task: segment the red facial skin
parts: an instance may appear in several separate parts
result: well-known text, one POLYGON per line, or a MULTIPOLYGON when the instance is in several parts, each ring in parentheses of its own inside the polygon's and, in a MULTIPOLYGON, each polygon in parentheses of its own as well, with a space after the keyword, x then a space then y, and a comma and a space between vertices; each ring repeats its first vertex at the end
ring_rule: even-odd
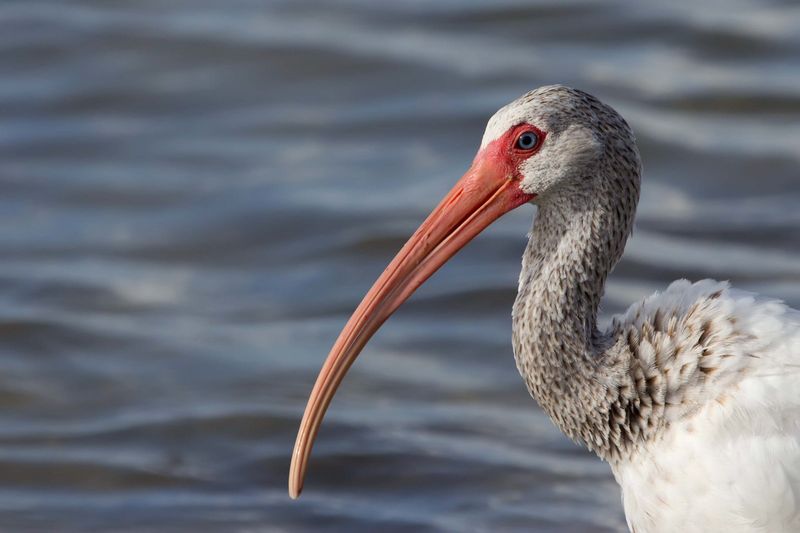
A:
POLYGON ((503 135, 492 141, 484 148, 477 153, 473 163, 481 158, 487 158, 500 167, 510 176, 518 180, 522 178, 519 168, 522 162, 526 160, 538 152, 543 144, 547 133, 534 126, 526 123, 522 123, 507 130, 503 135), (517 140, 524 132, 532 132, 536 134, 539 142, 531 149, 523 150, 517 146, 517 140))
POLYGON ((470 168, 427 218, 398 253, 361 302, 345 326, 322 367, 309 399, 298 433, 290 468, 289 493, 292 498, 298 497, 301 490, 312 446, 326 410, 345 374, 367 342, 383 323, 408 297, 452 256, 492 222, 507 212, 534 199, 536 195, 524 192, 520 187, 522 177, 519 169, 522 162, 536 153, 544 141, 546 134, 531 124, 518 124, 489 144, 477 154, 470 168), (536 132, 538 143, 530 149, 524 150, 516 147, 518 136, 527 131, 536 132))
MULTIPOLYGON (((473 162, 473 166, 482 158, 487 160, 503 174, 513 181, 519 183, 522 179, 520 168, 523 162, 538 152, 543 144, 547 134, 537 127, 527 123, 521 123, 511 128, 498 138, 492 141, 484 148, 477 153, 473 162), (537 136, 538 142, 532 149, 524 150, 517 147, 517 140, 524 132, 534 132, 537 136)), ((518 192, 510 198, 509 211, 534 199, 536 195, 524 192, 517 186, 518 192)))

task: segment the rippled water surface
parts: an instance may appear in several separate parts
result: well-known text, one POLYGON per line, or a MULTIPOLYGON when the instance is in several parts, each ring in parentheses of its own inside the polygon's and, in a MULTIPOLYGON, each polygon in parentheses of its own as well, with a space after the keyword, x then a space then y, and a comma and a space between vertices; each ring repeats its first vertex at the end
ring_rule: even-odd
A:
POLYGON ((318 368, 347 316, 390 257, 471 161, 487 119, 496 108, 536 85, 559 82, 589 90, 622 111, 638 134, 646 171, 636 233, 608 285, 604 318, 678 277, 724 279, 800 306, 800 12, 795 2, 725 3, 678 1, 657 8, 642 2, 524 1, 425 2, 201 0, 6 0, 0 6, 0 529, 6 531, 620 531, 624 526, 618 491, 607 466, 563 437, 530 399, 514 367, 510 343, 510 309, 532 208, 524 207, 497 223, 427 284, 375 337, 343 386, 320 434, 304 496, 294 503, 286 496, 286 474, 297 424, 318 368))

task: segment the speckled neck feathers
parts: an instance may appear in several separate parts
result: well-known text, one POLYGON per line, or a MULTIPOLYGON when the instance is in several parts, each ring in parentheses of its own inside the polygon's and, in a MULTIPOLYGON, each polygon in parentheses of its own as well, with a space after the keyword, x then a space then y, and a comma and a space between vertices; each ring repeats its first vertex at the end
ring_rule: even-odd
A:
POLYGON ((602 156, 587 170, 587 175, 552 191, 537 200, 538 211, 523 260, 518 296, 513 311, 513 345, 518 368, 530 392, 561 430, 574 440, 582 442, 605 458, 616 456, 620 445, 609 437, 609 417, 618 392, 618 384, 625 379, 625 355, 610 352, 616 343, 613 334, 598 331, 596 324, 597 313, 607 275, 621 256, 632 225, 639 194, 640 162, 631 130, 618 114, 589 95, 577 92, 576 116, 583 126, 591 127, 603 146, 602 156))

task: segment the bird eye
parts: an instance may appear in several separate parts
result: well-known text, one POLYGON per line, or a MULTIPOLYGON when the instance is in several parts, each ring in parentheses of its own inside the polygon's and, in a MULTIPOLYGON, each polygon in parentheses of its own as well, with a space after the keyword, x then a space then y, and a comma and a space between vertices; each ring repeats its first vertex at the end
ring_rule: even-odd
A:
POLYGON ((531 131, 525 131, 517 137, 516 148, 523 150, 530 150, 534 148, 538 145, 539 140, 539 136, 535 132, 531 131))

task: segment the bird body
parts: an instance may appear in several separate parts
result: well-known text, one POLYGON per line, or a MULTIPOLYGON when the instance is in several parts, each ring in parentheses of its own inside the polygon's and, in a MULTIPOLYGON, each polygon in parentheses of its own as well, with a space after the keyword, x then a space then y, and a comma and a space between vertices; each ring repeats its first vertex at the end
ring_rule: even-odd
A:
POLYGON ((530 393, 566 436, 583 444, 609 463, 621 488, 628 526, 636 533, 734 531, 800 531, 800 314, 777 301, 763 299, 708 279, 693 284, 683 280, 631 307, 603 330, 596 322, 607 276, 621 257, 632 226, 639 195, 641 164, 633 133, 618 113, 587 93, 562 86, 549 86, 530 92, 498 111, 490 120, 472 167, 413 235, 369 291, 341 333, 318 377, 299 431, 290 474, 290 495, 298 496, 312 444, 325 411, 345 373, 376 329, 443 263, 500 215, 525 203, 535 203, 538 209, 523 258, 518 293, 513 310, 513 346, 516 364, 530 393))
MULTIPOLYGON (((707 280, 692 284, 684 280, 675 282, 665 291, 631 307, 625 315, 616 319, 611 327, 630 351, 629 374, 640 390, 635 403, 640 413, 644 410, 656 414, 658 428, 621 458, 608 460, 622 491, 625 513, 632 532, 781 532, 800 531, 800 326, 800 314, 777 301, 759 299, 755 295, 729 288, 728 284, 707 280)), ((624 427, 640 426, 640 433, 647 434, 648 417, 626 420, 624 427)))

